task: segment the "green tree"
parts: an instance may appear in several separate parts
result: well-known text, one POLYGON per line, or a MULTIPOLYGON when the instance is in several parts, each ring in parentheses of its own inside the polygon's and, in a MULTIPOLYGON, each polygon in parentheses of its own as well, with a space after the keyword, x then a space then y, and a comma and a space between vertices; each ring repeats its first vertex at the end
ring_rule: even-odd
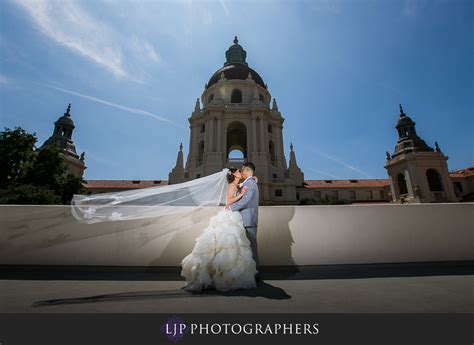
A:
POLYGON ((0 132, 0 189, 5 188, 12 184, 16 183, 28 169, 28 165, 32 163, 34 152, 35 143, 37 142, 36 133, 30 134, 23 129, 17 126, 14 130, 9 129, 5 127, 4 131, 0 132))
POLYGON ((61 149, 55 146, 46 146, 41 149, 35 149, 34 145, 37 141, 36 133, 30 134, 18 127, 13 130, 6 128, 0 135, 0 203, 5 204, 70 204, 73 194, 80 194, 84 192, 83 186, 84 180, 80 177, 68 173, 61 149))

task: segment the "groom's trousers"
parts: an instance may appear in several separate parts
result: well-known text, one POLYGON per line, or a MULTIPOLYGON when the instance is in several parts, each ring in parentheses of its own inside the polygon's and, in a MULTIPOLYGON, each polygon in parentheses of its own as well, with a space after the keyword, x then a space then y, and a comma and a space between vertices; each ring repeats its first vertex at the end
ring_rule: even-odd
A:
POLYGON ((257 247, 257 227, 245 227, 246 231, 246 235, 250 242, 254 261, 256 262, 256 268, 259 272, 260 271, 260 267, 259 263, 257 247))

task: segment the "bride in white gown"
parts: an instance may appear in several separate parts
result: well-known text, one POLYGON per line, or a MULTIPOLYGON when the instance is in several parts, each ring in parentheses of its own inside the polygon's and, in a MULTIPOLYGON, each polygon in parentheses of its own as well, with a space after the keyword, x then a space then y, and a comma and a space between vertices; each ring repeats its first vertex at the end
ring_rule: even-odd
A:
MULTIPOLYGON (((204 289, 214 288, 219 291, 226 291, 238 289, 256 288, 255 274, 257 274, 256 264, 252 256, 252 250, 244 228, 240 212, 235 212, 223 208, 218 214, 212 217, 208 226, 196 240, 195 245, 191 253, 181 261, 182 270, 180 275, 185 278, 187 282, 185 289, 189 291, 200 291, 204 289)), ((230 168, 227 177, 227 205, 238 201, 247 191, 245 186, 241 191, 238 186, 241 175, 238 169, 230 168)))

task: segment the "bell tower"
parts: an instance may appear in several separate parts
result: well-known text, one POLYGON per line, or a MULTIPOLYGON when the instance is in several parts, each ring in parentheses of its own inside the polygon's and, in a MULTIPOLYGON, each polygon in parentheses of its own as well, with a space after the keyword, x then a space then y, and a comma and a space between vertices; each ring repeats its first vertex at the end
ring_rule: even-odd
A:
MULTIPOLYGON (((285 120, 278 108, 277 102, 271 95, 266 84, 258 73, 248 66, 246 52, 235 37, 232 44, 225 53, 226 60, 221 68, 216 71, 205 85, 202 95, 196 101, 194 110, 188 119, 190 126, 190 136, 189 149, 182 177, 187 181, 220 171, 225 167, 239 167, 245 162, 250 161, 255 164, 260 187, 261 204, 296 204, 296 187, 302 185, 302 173, 297 166, 293 150, 294 168, 290 171, 287 166, 284 150, 283 137, 283 124, 285 120)), ((170 173, 170 184, 180 182, 180 177, 170 173)))
POLYGON ((427 145, 425 141, 418 136, 415 127, 415 122, 405 114, 400 104, 400 113, 396 127, 398 134, 398 138, 393 155, 388 152, 386 154, 386 163, 385 167, 389 176, 392 199, 393 202, 424 203, 435 202, 456 202, 457 198, 454 191, 453 183, 449 175, 447 164, 448 157, 443 154, 437 142, 435 142, 436 150, 427 145))
POLYGON ((67 167, 69 173, 79 176, 83 176, 84 171, 86 168, 84 161, 84 152, 79 156, 76 152, 76 148, 71 136, 75 127, 70 113, 71 109, 71 104, 69 104, 66 111, 54 124, 53 134, 46 140, 42 146, 43 147, 47 145, 54 145, 58 147, 62 150, 64 161, 67 167))

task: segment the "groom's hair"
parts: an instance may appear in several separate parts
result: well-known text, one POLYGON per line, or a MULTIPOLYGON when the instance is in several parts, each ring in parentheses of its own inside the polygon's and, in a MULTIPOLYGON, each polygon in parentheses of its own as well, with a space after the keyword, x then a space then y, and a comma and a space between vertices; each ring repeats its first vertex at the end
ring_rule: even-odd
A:
POLYGON ((255 168, 256 170, 255 165, 251 162, 247 162, 243 164, 244 169, 245 168, 248 168, 252 170, 252 173, 255 172, 255 168))

